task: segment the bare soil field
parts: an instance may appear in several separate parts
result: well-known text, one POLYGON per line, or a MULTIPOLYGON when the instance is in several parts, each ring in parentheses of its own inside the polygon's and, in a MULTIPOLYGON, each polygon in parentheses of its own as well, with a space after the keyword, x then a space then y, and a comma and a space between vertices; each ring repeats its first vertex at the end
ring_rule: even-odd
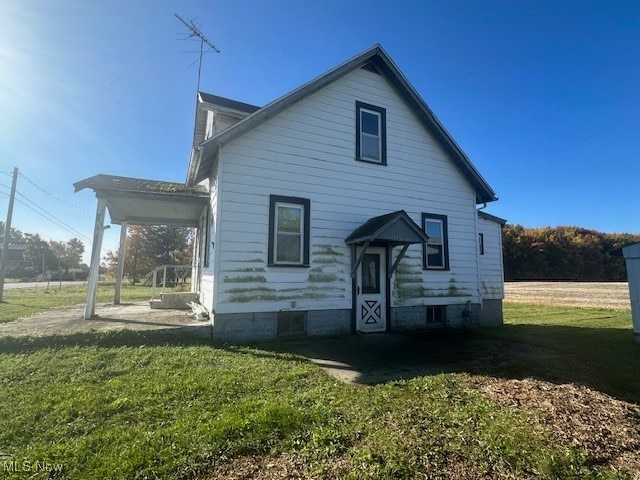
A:
POLYGON ((505 282, 505 301, 509 302, 558 306, 603 308, 624 309, 630 309, 629 291, 627 282, 505 282))

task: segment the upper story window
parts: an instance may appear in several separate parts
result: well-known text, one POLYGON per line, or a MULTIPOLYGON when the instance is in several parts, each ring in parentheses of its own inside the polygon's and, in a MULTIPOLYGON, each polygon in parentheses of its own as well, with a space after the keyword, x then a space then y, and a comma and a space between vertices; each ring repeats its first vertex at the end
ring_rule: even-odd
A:
POLYGON ((356 160, 364 161, 386 165, 386 110, 382 108, 356 101, 356 160))
POLYGON ((309 242, 310 230, 309 226, 310 212, 310 200, 302 198, 271 195, 270 200, 269 227, 269 240, 268 263, 273 266, 309 266, 309 242))
POLYGON ((449 270, 448 240, 447 223, 447 217, 443 215, 429 214, 423 212, 422 217, 423 228, 428 237, 427 241, 423 248, 423 267, 426 269, 434 269, 449 270))
POLYGON ((479 244, 479 253, 480 255, 484 255, 485 253, 484 234, 485 233, 480 233, 478 234, 479 236, 478 240, 479 244))

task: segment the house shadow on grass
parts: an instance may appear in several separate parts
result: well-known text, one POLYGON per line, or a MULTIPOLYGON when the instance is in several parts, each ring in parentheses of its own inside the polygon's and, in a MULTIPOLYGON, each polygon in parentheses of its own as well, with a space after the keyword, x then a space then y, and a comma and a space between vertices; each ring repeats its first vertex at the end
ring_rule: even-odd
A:
POLYGON ((508 379, 535 378, 555 383, 572 383, 581 384, 624 400, 640 403, 640 346, 635 344, 629 330, 556 326, 532 326, 507 325, 499 327, 470 330, 453 330, 349 336, 332 338, 296 340, 288 342, 294 350, 302 354, 337 378, 356 385, 374 384, 442 373, 465 373, 477 375, 488 375, 508 379))
POLYGON ((444 373, 465 373, 475 375, 488 375, 508 379, 535 378, 555 383, 577 383, 633 403, 640 403, 640 346, 634 343, 631 332, 625 329, 554 326, 507 325, 500 327, 471 330, 449 330, 403 333, 391 333, 236 343, 212 339, 208 329, 192 330, 181 328, 146 331, 123 330, 34 337, 0 337, 0 354, 26 354, 44 349, 58 349, 70 347, 94 347, 103 348, 168 346, 177 347, 205 346, 244 355, 263 357, 283 361, 308 359, 338 379, 353 385, 369 385, 444 373))

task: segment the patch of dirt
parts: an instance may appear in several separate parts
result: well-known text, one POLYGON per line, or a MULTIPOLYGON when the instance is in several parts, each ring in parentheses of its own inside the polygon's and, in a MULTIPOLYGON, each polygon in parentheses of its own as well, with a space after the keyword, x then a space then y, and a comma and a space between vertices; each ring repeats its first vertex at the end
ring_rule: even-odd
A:
POLYGON ((211 466, 199 475, 195 476, 192 480, 266 480, 299 479, 309 480, 318 478, 337 479, 343 478, 349 473, 354 471, 354 466, 350 460, 344 457, 334 458, 329 465, 318 465, 319 471, 311 472, 305 464, 303 459, 291 453, 286 453, 279 455, 257 454, 235 457, 211 466))
POLYGON ((542 305, 599 308, 630 309, 629 289, 627 282, 505 282, 505 301, 512 302, 542 305))
POLYGON ((19 337, 28 336, 67 335, 76 333, 127 329, 134 330, 145 330, 172 329, 184 327, 195 329, 207 329, 210 323, 199 321, 188 315, 190 311, 179 310, 151 309, 147 300, 119 305, 107 304, 98 304, 96 308, 97 317, 88 320, 84 320, 84 305, 78 305, 52 309, 28 318, 19 319, 12 322, 0 324, 0 337, 7 336, 19 337))
POLYGON ((254 480, 303 479, 310 478, 309 473, 301 460, 290 454, 283 454, 278 456, 264 455, 254 455, 242 456, 233 458, 228 461, 213 466, 204 473, 195 477, 194 480, 243 480, 250 479, 254 480))
POLYGON ((548 427, 556 438, 577 448, 586 450, 596 462, 628 473, 640 479, 640 406, 622 401, 583 386, 568 384, 558 385, 534 379, 511 380, 488 377, 473 377, 472 382, 479 391, 501 406, 521 410, 533 414, 533 420, 548 427))

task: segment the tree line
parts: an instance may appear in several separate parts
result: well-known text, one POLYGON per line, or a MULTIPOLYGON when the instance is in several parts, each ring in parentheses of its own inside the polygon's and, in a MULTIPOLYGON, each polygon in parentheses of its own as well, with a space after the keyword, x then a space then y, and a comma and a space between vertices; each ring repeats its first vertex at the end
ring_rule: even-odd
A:
MULTIPOLYGON (((164 265, 191 265, 193 246, 192 239, 192 229, 167 226, 137 226, 133 225, 128 227, 125 249, 124 275, 134 284, 144 280, 146 275, 157 267, 164 265)), ((105 258, 107 265, 107 274, 115 277, 119 252, 117 248, 115 251, 108 251, 105 258)), ((184 274, 191 274, 190 270, 184 274)))
POLYGON ((520 225, 507 224, 503 230, 504 275, 506 281, 531 280, 612 281, 627 281, 625 261, 621 256, 612 255, 613 252, 628 244, 640 242, 640 234, 615 233, 609 234, 578 227, 560 227, 526 228, 520 225))
MULTIPOLYGON (((77 238, 73 238, 67 241, 43 240, 39 234, 25 233, 12 227, 9 238, 9 243, 24 247, 21 257, 9 261, 6 266, 5 277, 12 278, 38 280, 47 279, 48 272, 53 280, 85 280, 88 274, 88 266, 82 263, 82 256, 85 250, 84 244, 77 238)), ((0 221, 0 241, 4 238, 5 230, 5 223, 0 221)))

